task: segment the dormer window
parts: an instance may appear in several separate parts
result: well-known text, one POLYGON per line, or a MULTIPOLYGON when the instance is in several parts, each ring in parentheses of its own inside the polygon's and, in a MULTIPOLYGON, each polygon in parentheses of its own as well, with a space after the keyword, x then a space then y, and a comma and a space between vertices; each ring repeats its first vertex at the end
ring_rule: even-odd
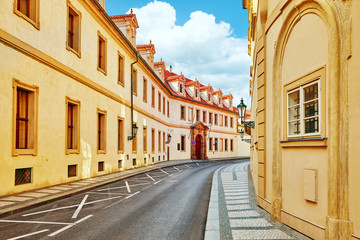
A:
POLYGON ((195 93, 195 97, 198 98, 198 90, 196 88, 195 93))
POLYGON ((219 98, 219 104, 221 104, 221 98, 219 98))
POLYGON ((181 94, 183 92, 182 85, 181 83, 180 85, 180 90, 179 90, 181 94))
POLYGON ((208 98, 209 103, 211 100, 211 95, 209 93, 208 98))

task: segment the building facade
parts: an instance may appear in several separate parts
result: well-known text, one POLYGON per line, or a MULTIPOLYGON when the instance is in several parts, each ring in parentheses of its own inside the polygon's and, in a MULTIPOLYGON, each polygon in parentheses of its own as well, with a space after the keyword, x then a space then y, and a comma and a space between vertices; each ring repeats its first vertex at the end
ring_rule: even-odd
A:
POLYGON ((360 51, 360 30, 359 26, 360 14, 360 1, 351 0, 243 0, 243 7, 249 10, 249 54, 252 60, 250 72, 251 78, 252 119, 256 126, 252 131, 251 158, 251 171, 256 191, 258 205, 270 213, 273 218, 286 224, 315 239, 360 239, 360 213, 359 196, 360 179, 358 173, 359 166, 357 146, 360 140, 360 129, 356 123, 360 117, 359 96, 360 85, 358 80, 360 51))
POLYGON ((242 150, 237 131, 237 111, 232 105, 232 98, 231 94, 222 96, 221 91, 212 91, 211 86, 204 86, 197 81, 190 80, 166 70, 164 61, 154 62, 155 48, 153 44, 136 45, 136 30, 139 26, 135 14, 118 15, 111 17, 107 15, 104 1, 88 0, 44 1, 36 0, 0 0, 0 48, 1 58, 0 73, 1 103, 0 114, 2 121, 0 144, 0 196, 91 177, 169 160, 194 159, 228 158, 246 154, 242 150), (135 124, 137 128, 137 135, 133 135, 135 124), (218 118, 210 121, 209 116, 218 118), (175 84, 180 84, 181 92, 175 84))

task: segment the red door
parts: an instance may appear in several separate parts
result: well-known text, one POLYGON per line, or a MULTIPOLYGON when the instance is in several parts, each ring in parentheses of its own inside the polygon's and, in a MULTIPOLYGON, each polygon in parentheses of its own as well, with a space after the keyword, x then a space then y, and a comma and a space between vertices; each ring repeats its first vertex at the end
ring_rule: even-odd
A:
POLYGON ((201 159, 201 136, 199 135, 197 135, 195 139, 195 155, 196 159, 201 159))

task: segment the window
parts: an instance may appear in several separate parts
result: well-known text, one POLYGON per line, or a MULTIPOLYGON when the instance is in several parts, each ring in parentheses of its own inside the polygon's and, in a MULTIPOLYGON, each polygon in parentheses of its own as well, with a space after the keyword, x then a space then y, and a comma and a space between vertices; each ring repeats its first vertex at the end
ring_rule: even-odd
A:
POLYGON ((182 120, 186 120, 185 106, 182 106, 181 104, 180 109, 181 107, 180 112, 180 119, 182 120))
POLYGON ((211 94, 209 94, 208 97, 208 101, 211 102, 211 94))
POLYGON ((233 152, 233 139, 230 139, 230 151, 233 152))
POLYGON ((107 59, 106 53, 107 55, 106 46, 106 40, 98 31, 98 66, 97 68, 98 70, 106 75, 106 57, 107 59))
POLYGON ((196 121, 200 121, 200 110, 198 109, 196 109, 196 121))
POLYGON ((123 56, 119 54, 121 53, 119 51, 118 53, 118 84, 122 85, 124 88, 125 84, 124 71, 124 67, 125 61, 123 56))
POLYGON ((225 146, 225 151, 228 151, 228 139, 225 139, 225 145, 224 148, 225 146))
POLYGON ((145 126, 143 126, 143 152, 146 153, 147 153, 147 127, 145 126))
POLYGON ((98 164, 98 172, 104 171, 104 161, 99 161, 98 164))
POLYGON ((181 135, 181 139, 180 148, 181 151, 186 151, 185 144, 186 136, 185 135, 181 135))
MULTIPOLYGON (((137 135, 135 135, 135 137, 131 140, 132 142, 132 153, 137 153, 137 135)), ((135 122, 132 124, 137 124, 135 122)))
POLYGON ((161 94, 162 93, 158 92, 158 111, 161 112, 161 94))
POLYGON ((106 153, 106 111, 101 111, 103 110, 98 109, 98 118, 97 122, 98 124, 97 129, 98 127, 97 145, 97 153, 106 153))
POLYGON ((154 109, 155 107, 155 90, 154 86, 152 86, 151 97, 151 105, 154 109))
POLYGON ((218 125, 218 115, 216 114, 214 114, 214 124, 217 125, 218 125))
POLYGON ((68 165, 68 177, 73 177, 77 176, 77 165, 68 165))
POLYGON ((80 126, 79 128, 80 120, 80 113, 79 109, 80 107, 80 103, 79 101, 71 100, 70 98, 66 97, 66 150, 66 154, 75 153, 79 154, 80 152, 80 126))
POLYGON ((144 77, 143 79, 143 101, 146 102, 147 102, 147 81, 144 77))
POLYGON ((165 152, 165 145, 166 141, 165 136, 165 132, 163 132, 163 152, 165 152))
POLYGON ((133 78, 132 80, 133 82, 133 94, 137 96, 137 70, 133 68, 133 74, 132 72, 133 76, 132 74, 133 78))
POLYGON ((221 105, 221 98, 219 96, 219 105, 221 105))
POLYGON ((198 98, 198 90, 196 88, 195 93, 195 97, 198 98))
POLYGON ((224 126, 227 127, 228 127, 228 117, 226 116, 224 116, 224 126))
POLYGON ((213 145, 213 138, 209 138, 209 151, 212 151, 213 145))
POLYGON ((39 89, 35 86, 31 86, 14 79, 13 84, 13 145, 12 151, 14 156, 23 155, 23 154, 32 155, 37 155, 37 115, 38 95, 39 89))
POLYGON ((219 149, 220 147, 220 152, 224 151, 223 150, 223 140, 224 139, 220 138, 220 144, 219 149))
POLYGON ((219 118, 220 126, 223 126, 223 115, 221 114, 220 113, 219 118))
POLYGON ((179 89, 180 93, 184 92, 183 91, 183 87, 181 83, 179 89))
POLYGON ((214 150, 217 151, 218 151, 218 138, 215 138, 214 142, 215 140, 214 145, 214 150))
POLYGON ((305 85, 300 86, 292 90, 287 93, 288 104, 287 115, 288 137, 301 136, 316 135, 320 133, 320 107, 319 100, 320 81, 316 81, 305 85))
POLYGON ((233 118, 231 116, 230 121, 230 128, 233 128, 233 118))
POLYGON ((209 112, 209 124, 212 124, 212 113, 209 112))
POLYGON ((121 169, 123 168, 123 160, 118 160, 118 168, 121 169))
POLYGON ((31 183, 32 179, 32 168, 24 168, 20 169, 15 169, 15 185, 20 185, 24 184, 31 183))
POLYGON ((68 16, 67 37, 67 49, 73 52, 80 57, 80 46, 81 42, 80 33, 80 23, 81 13, 79 12, 72 6, 71 6, 69 2, 68 7, 68 16))
POLYGON ((161 131, 158 131, 158 151, 160 154, 161 150, 161 131))
POLYGON ((203 111, 203 116, 202 114, 203 118, 203 123, 206 123, 206 111, 203 111))
POLYGON ((167 101, 167 117, 170 117, 170 110, 169 101, 167 101))
POLYGON ((118 118, 118 142, 117 146, 118 144, 117 150, 118 148, 118 153, 124 153, 124 119, 119 117, 118 118))
POLYGON ((151 142, 152 144, 151 149, 152 153, 155 153, 155 130, 156 129, 152 128, 151 133, 151 142))
POLYGON ((23 18, 29 22, 33 25, 38 29, 39 29, 39 0, 15 0, 14 8, 14 12, 19 16, 23 18))
POLYGON ((188 109, 188 121, 191 121, 192 123, 193 119, 193 109, 194 108, 190 107, 188 109))
POLYGON ((163 97, 163 114, 165 115, 166 108, 166 104, 165 97, 163 97))

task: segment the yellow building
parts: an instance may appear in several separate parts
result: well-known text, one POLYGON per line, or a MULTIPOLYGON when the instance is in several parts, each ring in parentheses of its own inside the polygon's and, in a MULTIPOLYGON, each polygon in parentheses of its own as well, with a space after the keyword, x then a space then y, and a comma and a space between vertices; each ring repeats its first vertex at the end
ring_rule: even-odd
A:
POLYGON ((360 84, 358 79, 360 56, 360 0, 243 0, 243 7, 249 10, 249 54, 252 60, 251 77, 252 120, 256 122, 252 133, 251 158, 251 171, 256 189, 258 205, 270 213, 273 218, 286 224, 315 239, 360 239, 360 178, 357 171, 360 167, 359 155, 360 131, 358 121, 360 117, 359 96, 360 84))
POLYGON ((237 111, 232 107, 232 95, 222 95, 221 91, 211 92, 212 88, 166 70, 164 61, 154 62, 155 48, 153 44, 136 45, 136 29, 139 27, 134 13, 109 17, 105 11, 105 1, 87 0, 47 1, 33 0, 0 0, 0 53, 1 58, 0 71, 0 115, 2 122, 0 130, 0 196, 109 173, 169 160, 220 158, 229 158, 243 155, 241 144, 236 127, 237 111), (182 93, 175 87, 175 83, 184 83, 182 93), (216 123, 209 120, 209 115, 216 117, 216 123), (193 116, 188 115, 191 109, 193 116))

